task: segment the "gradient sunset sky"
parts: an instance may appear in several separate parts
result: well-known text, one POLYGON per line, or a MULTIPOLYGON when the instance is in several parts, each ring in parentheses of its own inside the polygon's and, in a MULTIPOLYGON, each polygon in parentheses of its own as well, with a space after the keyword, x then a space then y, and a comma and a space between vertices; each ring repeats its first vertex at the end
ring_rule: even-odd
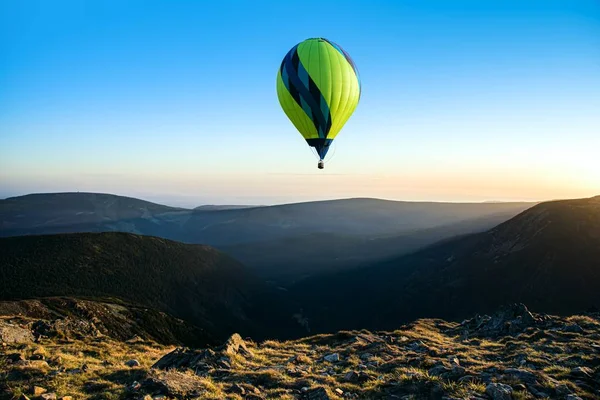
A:
POLYGON ((147 1, 2 1, 0 5, 0 198, 38 192, 83 191, 116 193, 174 205, 227 204, 264 204, 349 197, 378 197, 387 199, 449 201, 527 200, 585 197, 600 194, 600 0, 378 1, 147 1), (275 80, 280 61, 291 47, 308 37, 324 37, 339 43, 353 58, 361 75, 362 95, 359 107, 336 139, 333 157, 322 171, 316 168, 317 160, 278 105, 275 80))

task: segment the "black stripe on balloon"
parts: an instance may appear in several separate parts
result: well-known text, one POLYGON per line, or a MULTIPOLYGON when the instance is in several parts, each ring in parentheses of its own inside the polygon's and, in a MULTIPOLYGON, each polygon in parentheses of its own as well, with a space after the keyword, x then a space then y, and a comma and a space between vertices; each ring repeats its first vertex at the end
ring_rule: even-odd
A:
POLYGON ((300 61, 296 46, 285 56, 283 64, 283 68, 288 77, 288 82, 284 82, 296 102, 310 118, 314 125, 316 130, 320 137, 326 137, 331 127, 331 117, 329 109, 322 95, 318 88, 300 61), (308 77, 308 88, 304 83, 300 77, 298 71, 303 69, 303 73, 308 77), (327 116, 323 115, 322 102, 325 102, 327 112, 327 116), (302 99, 309 109, 308 111, 303 107, 302 99))

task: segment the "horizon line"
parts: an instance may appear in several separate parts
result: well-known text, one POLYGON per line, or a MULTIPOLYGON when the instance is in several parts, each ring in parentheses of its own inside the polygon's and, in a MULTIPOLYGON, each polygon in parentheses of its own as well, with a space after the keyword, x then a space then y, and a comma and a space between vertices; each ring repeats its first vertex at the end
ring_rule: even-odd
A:
MULTIPOLYGON (((225 203, 202 203, 193 207, 186 207, 171 205, 165 203, 147 199, 148 195, 137 196, 106 192, 76 191, 57 191, 55 192, 33 192, 5 197, 0 200, 9 200, 29 196, 71 194, 81 194, 106 195, 134 199, 173 208, 192 210, 195 208, 208 206, 235 207, 241 206, 251 208, 292 205, 297 204, 303 204, 342 201, 355 200, 371 200, 404 203, 424 203, 447 204, 484 204, 531 203, 538 203, 554 201, 582 199, 591 198, 596 196, 576 198, 559 198, 530 200, 499 200, 463 201, 453 201, 447 200, 443 201, 429 200, 403 200, 378 197, 365 197, 361 196, 353 197, 344 197, 329 199, 318 199, 299 201, 269 203, 265 204, 253 204, 233 203, 229 202, 225 203)), ((164 196, 174 196, 171 194, 165 193, 164 196)), ((194 197, 189 195, 181 196, 182 197, 194 197)))

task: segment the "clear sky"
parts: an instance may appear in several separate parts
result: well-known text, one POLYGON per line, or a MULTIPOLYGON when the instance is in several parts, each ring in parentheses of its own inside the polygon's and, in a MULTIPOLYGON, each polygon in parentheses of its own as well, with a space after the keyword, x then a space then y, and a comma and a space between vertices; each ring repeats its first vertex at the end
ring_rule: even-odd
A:
POLYGON ((600 194, 600 0, 498 0, 232 1, 154 1, 150 0, 40 1, 0 1, 0 197, 47 191, 87 191, 117 193, 178 205, 219 204, 263 204, 345 197, 377 197, 391 199, 448 201, 525 200, 584 197, 600 194), (275 78, 280 62, 290 47, 307 38, 321 36, 337 42, 352 56, 360 72, 362 91, 360 104, 336 140, 333 155, 323 171, 316 168, 317 160, 281 109, 276 96, 275 78))

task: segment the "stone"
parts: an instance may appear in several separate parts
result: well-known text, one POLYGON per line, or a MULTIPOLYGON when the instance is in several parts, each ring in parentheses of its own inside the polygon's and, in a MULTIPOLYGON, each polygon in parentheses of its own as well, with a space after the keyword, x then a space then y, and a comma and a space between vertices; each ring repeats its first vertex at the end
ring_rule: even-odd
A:
POLYGON ((591 377, 593 374, 593 370, 587 367, 576 367, 571 370, 571 375, 578 377, 586 377, 584 378, 591 377))
POLYGON ((512 388, 508 385, 500 383, 492 383, 487 386, 485 392, 488 396, 490 396, 492 400, 512 400, 512 388))
POLYGON ((0 342, 9 344, 13 343, 20 344, 25 343, 29 343, 34 341, 34 337, 31 330, 22 327, 15 324, 9 323, 5 321, 0 320, 0 342))
POLYGON ((231 369, 231 364, 228 358, 222 357, 217 362, 217 366, 224 369, 231 369))
POLYGON ((561 385, 557 385, 555 389, 557 394, 561 396, 565 396, 572 393, 571 389, 565 384, 559 384, 561 385))
POLYGON ((7 359, 14 363, 25 360, 25 357, 20 353, 13 353, 8 355, 7 354, 7 359))
POLYGON ((309 389, 306 393, 306 399, 309 400, 331 400, 324 387, 317 387, 317 388, 309 389))
POLYGON ((527 387, 523 384, 521 383, 517 383, 512 386, 514 391, 527 391, 527 387))
POLYGON ((340 359, 340 357, 338 353, 335 353, 331 354, 324 356, 324 360, 325 360, 329 362, 338 362, 340 359))
POLYGON ((46 394, 42 394, 41 397, 42 400, 56 400, 57 398, 57 397, 56 393, 44 393, 46 394))
POLYGON ((241 395, 245 395, 246 393, 246 392, 245 388, 237 384, 233 384, 227 391, 229 393, 233 393, 241 395))
POLYGON ((460 364, 459 359, 455 356, 449 356, 448 359, 448 361, 452 364, 459 366, 460 364))
POLYGON ((583 333, 585 332, 583 328, 577 324, 575 323, 567 325, 563 328, 563 331, 567 332, 576 333, 583 333))
POLYGON ((531 372, 524 369, 512 368, 508 368, 504 370, 504 374, 508 374, 513 376, 526 383, 534 384, 537 382, 538 378, 535 374, 531 372))
POLYGON ((348 382, 357 382, 359 377, 359 374, 354 371, 351 371, 345 374, 347 375, 344 376, 344 380, 348 382))
POLYGON ((224 346, 224 353, 231 355, 240 354, 244 356, 249 356, 251 354, 246 345, 246 344, 239 334, 235 333, 229 337, 224 346))
POLYGON ((135 359, 131 359, 127 361, 126 360, 125 365, 126 365, 130 367, 139 367, 141 365, 139 361, 135 359))
POLYGON ((39 386, 33 386, 30 391, 33 396, 40 396, 48 391, 44 388, 39 386))

